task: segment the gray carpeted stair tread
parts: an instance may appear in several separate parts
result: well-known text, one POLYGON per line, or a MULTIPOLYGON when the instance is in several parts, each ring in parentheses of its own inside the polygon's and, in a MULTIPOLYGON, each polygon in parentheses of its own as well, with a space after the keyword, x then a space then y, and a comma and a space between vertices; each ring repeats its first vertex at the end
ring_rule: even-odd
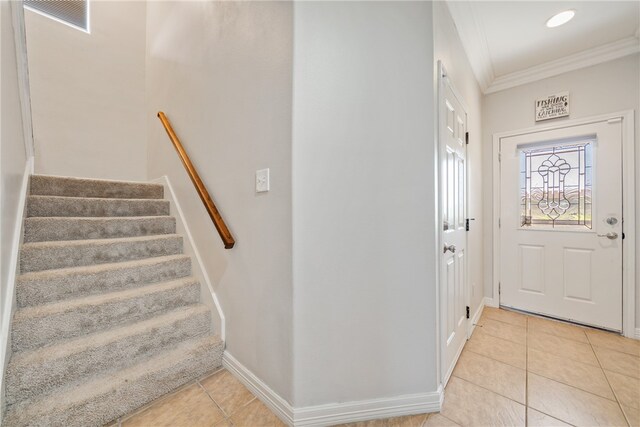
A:
POLYGON ((65 268, 32 272, 22 274, 17 277, 16 294, 18 307, 22 307, 45 304, 74 297, 74 298, 129 288, 146 284, 164 281, 168 281, 191 275, 191 260, 189 256, 182 254, 147 258, 139 260, 65 268))
POLYGON ((23 273, 76 266, 102 264, 160 256, 172 255, 182 253, 183 247, 182 236, 173 234, 168 235, 148 236, 125 238, 103 239, 71 241, 60 241, 25 243, 21 248, 20 257, 20 266, 23 273))
POLYGON ((60 387, 86 376, 92 375, 115 368, 126 366, 142 357, 156 354, 180 342, 208 334, 210 330, 210 309, 202 304, 195 304, 176 309, 149 319, 69 340, 43 348, 17 353, 13 356, 7 369, 6 380, 6 403, 11 404, 46 393, 56 387, 60 387))
POLYGON ((35 195, 47 195, 81 197, 125 198, 126 199, 162 199, 164 195, 163 185, 154 183, 136 182, 109 180, 105 180, 42 175, 32 175, 30 183, 30 194, 35 195))
POLYGON ((12 347, 15 352, 52 344, 55 342, 106 329, 125 323, 148 318, 153 315, 182 306, 193 304, 199 301, 200 287, 198 280, 193 277, 186 277, 174 281, 158 283, 120 291, 60 301, 48 304, 18 309, 14 315, 12 326, 12 347))
POLYGON ((163 199, 163 185, 155 184, 43 176, 31 176, 26 212, 24 241, 20 250, 20 273, 16 280, 17 307, 11 323, 11 355, 5 379, 6 410, 2 427, 25 426, 99 426, 127 413, 221 366, 224 343, 211 333, 212 314, 209 307, 200 303, 202 285, 192 275, 191 258, 183 253, 183 238, 176 233, 176 219, 170 216, 170 202, 163 199))
POLYGON ((85 198, 54 196, 29 195, 27 199, 27 217, 119 217, 142 216, 166 216, 170 214, 170 201, 157 199, 128 199, 106 198, 85 198))
POLYGON ((135 217, 34 217, 26 218, 25 223, 24 242, 59 241, 116 238, 166 234, 174 234, 176 230, 176 221, 174 217, 168 216, 139 216, 135 217))
POLYGON ((145 404, 221 366, 223 343, 218 336, 208 336, 187 341, 164 353, 142 360, 127 368, 117 371, 100 375, 78 384, 32 400, 26 400, 8 407, 4 423, 5 427, 30 426, 100 426, 145 404))

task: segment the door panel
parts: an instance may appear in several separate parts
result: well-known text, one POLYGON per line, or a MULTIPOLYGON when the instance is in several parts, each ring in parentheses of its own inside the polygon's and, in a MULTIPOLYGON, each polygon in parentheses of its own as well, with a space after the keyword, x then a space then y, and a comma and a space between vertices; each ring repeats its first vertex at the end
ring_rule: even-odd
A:
POLYGON ((441 80, 440 123, 441 200, 442 236, 440 294, 441 319, 443 319, 442 334, 446 337, 442 350, 442 356, 445 384, 467 338, 466 305, 466 174, 466 137, 467 115, 446 78, 441 80), (444 250, 445 246, 451 249, 444 250))
POLYGON ((621 122, 604 122, 531 133, 502 139, 501 146, 500 280, 501 284, 500 304, 506 306, 618 331, 622 329, 622 191, 621 122))

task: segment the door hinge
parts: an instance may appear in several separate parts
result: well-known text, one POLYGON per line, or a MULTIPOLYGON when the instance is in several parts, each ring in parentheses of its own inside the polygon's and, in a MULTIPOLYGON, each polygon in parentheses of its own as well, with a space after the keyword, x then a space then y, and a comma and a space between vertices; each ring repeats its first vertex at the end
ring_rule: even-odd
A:
POLYGON ((622 236, 623 241, 625 238, 625 234, 623 231, 622 236))
POLYGON ((469 319, 470 317, 470 307, 468 306, 466 306, 466 318, 469 319))
POLYGON ((498 292, 500 296, 501 294, 501 282, 499 282, 499 289, 498 292))
POLYGON ((475 220, 475 218, 467 218, 465 221, 465 227, 466 231, 470 231, 470 221, 475 220))
POLYGON ((501 228, 501 218, 499 218, 498 221, 498 227, 501 228))
POLYGON ((469 132, 466 132, 465 135, 465 140, 467 146, 469 143, 469 132))
POLYGON ((498 153, 498 161, 501 162, 501 153, 498 153))

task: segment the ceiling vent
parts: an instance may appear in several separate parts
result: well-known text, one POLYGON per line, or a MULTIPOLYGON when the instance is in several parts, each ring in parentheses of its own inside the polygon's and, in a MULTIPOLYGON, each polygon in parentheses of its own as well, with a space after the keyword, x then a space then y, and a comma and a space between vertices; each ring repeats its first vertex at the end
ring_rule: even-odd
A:
POLYGON ((24 6, 28 9, 46 16, 53 19, 89 33, 89 0, 24 0, 24 6))

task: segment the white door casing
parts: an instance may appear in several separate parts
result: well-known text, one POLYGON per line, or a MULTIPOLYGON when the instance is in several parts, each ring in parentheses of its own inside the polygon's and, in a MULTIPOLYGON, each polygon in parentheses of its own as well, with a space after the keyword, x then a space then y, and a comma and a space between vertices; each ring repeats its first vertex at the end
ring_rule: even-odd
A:
POLYGON ((605 121, 597 122, 505 137, 500 140, 500 285, 500 305, 617 331, 622 331, 623 305, 623 231, 622 120, 605 121))
POLYGON ((466 317, 467 288, 466 208, 467 200, 466 189, 467 185, 466 144, 467 116, 463 103, 452 86, 442 66, 439 75, 439 153, 440 234, 440 269, 439 273, 440 287, 439 291, 442 378, 443 386, 446 384, 461 351, 466 341, 468 324, 466 317))

